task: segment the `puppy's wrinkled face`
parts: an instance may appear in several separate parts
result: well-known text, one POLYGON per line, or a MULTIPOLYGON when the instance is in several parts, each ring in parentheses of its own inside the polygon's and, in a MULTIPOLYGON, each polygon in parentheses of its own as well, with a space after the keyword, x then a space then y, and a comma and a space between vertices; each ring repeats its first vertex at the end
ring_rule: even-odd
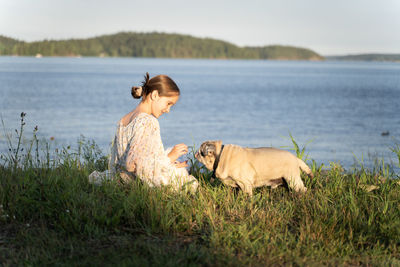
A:
POLYGON ((222 141, 207 141, 202 143, 198 152, 196 152, 195 157, 198 160, 203 164, 204 164, 207 169, 212 170, 213 170, 214 164, 216 159, 220 153, 222 144, 222 141))

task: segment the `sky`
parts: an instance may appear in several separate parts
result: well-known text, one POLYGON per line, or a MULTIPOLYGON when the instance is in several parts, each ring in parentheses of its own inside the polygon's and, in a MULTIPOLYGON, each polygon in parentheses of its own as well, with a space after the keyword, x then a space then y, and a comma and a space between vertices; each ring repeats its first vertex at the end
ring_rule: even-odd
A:
POLYGON ((324 56, 366 53, 400 53, 400 0, 232 0, 228 1, 210 0, 193 1, 189 0, 112 0, 0 0, 0 35, 27 41, 37 41, 47 39, 85 38, 124 31, 137 32, 160 32, 186 34, 198 37, 207 37, 227 41, 239 46, 261 46, 279 44, 309 48, 324 56))

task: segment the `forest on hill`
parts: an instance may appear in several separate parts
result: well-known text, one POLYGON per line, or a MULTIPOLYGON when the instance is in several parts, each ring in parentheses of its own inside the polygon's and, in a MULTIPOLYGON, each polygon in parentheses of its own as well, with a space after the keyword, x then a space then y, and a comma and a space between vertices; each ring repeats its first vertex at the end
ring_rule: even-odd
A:
POLYGON ((204 58, 227 59, 267 59, 290 60, 323 60, 324 58, 312 50, 290 46, 282 46, 278 45, 259 47, 240 47, 224 41, 208 38, 199 38, 187 35, 160 33, 155 32, 149 33, 122 32, 115 34, 83 39, 51 40, 29 42, 21 41, 10 38, 4 36, 0 36, 0 55, 34 56, 38 54, 45 56, 78 56, 101 57, 140 57, 163 58, 204 58))

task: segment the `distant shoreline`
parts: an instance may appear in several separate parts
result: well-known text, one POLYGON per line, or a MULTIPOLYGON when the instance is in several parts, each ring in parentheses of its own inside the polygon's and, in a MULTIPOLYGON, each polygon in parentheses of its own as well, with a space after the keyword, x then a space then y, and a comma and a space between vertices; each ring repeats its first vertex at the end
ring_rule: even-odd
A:
POLYGON ((4 57, 23 58, 23 57, 30 58, 39 58, 37 59, 46 58, 72 58, 78 59, 89 58, 97 58, 102 59, 100 58, 109 59, 118 59, 116 58, 125 59, 177 59, 200 60, 227 60, 225 61, 232 60, 243 60, 266 61, 280 61, 284 62, 297 61, 321 62, 326 61, 328 61, 324 59, 322 60, 304 59, 300 59, 296 60, 292 59, 262 59, 240 58, 206 58, 174 57, 136 57, 114 56, 103 56, 105 57, 97 56, 79 56, 81 55, 75 56, 47 56, 43 55, 39 56, 31 55, 0 55, 0 57, 4 57))
POLYGON ((325 56, 326 61, 371 61, 378 62, 376 61, 383 62, 394 62, 399 63, 400 61, 400 54, 385 54, 375 53, 373 54, 370 53, 366 54, 356 54, 340 56, 325 56))
POLYGON ((324 60, 324 57, 309 49, 299 47, 279 45, 274 45, 255 47, 240 47, 231 43, 220 40, 208 38, 199 38, 188 35, 176 34, 170 34, 154 32, 148 33, 121 32, 115 34, 83 39, 53 40, 46 40, 34 42, 26 42, 3 36, 0 36, 0 55, 37 56, 35 55, 48 56, 85 56, 108 57, 139 57, 162 58, 199 58, 222 59, 266 59, 289 60, 324 60))
MULTIPOLYGON (((105 56, 83 56, 79 55, 75 56, 50 56, 40 55, 42 56, 34 55, 0 55, 0 57, 20 57, 39 58, 37 59, 44 58, 74 58, 78 59, 85 58, 122 58, 129 59, 127 58, 144 59, 188 59, 197 60, 195 59, 202 60, 252 60, 279 61, 283 62, 288 61, 297 61, 320 62, 379 62, 396 63, 400 63, 400 60, 392 60, 386 59, 388 60, 373 59, 375 60, 357 59, 353 58, 353 56, 327 56, 323 60, 303 59, 262 59, 240 58, 193 58, 185 57, 187 58, 173 57, 139 57, 105 56)), ((362 56, 365 54, 361 54, 358 56, 362 56)))

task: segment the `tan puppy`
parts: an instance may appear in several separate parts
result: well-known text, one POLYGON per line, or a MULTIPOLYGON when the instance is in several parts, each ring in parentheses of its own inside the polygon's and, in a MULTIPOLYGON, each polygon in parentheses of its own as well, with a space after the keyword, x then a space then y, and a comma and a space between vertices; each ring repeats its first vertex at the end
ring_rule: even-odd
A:
POLYGON ((257 187, 268 186, 275 188, 283 183, 283 178, 287 182, 288 186, 298 192, 304 192, 308 189, 304 185, 300 175, 300 169, 312 177, 313 177, 311 170, 303 161, 287 151, 274 148, 260 147, 262 148, 246 148, 230 144, 222 145, 222 141, 207 141, 201 144, 199 151, 195 155, 196 159, 205 165, 207 169, 214 170, 215 176, 221 180, 224 184, 234 187, 238 186, 245 192, 252 196, 252 189, 257 187))

